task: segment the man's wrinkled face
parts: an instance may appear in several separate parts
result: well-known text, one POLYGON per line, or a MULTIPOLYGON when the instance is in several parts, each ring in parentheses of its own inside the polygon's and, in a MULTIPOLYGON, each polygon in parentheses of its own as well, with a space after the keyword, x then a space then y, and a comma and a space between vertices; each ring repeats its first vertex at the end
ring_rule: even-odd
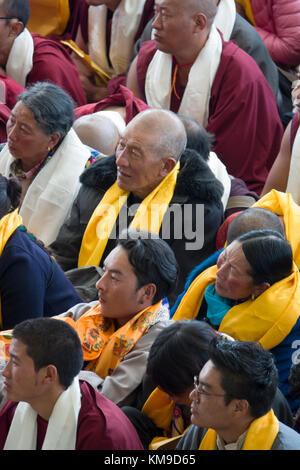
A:
POLYGON ((152 192, 152 191, 161 181, 165 175, 162 172, 164 166, 164 162, 161 155, 156 155, 155 149, 157 141, 159 137, 157 134, 150 132, 148 134, 143 125, 138 122, 128 125, 123 135, 120 140, 116 150, 117 180, 118 186, 122 189, 131 192, 137 197, 142 199, 152 192))

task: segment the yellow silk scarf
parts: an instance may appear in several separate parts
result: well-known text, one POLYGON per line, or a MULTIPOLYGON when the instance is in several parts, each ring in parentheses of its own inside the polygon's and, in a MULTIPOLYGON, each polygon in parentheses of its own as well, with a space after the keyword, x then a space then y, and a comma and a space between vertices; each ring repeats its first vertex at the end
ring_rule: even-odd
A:
MULTIPOLYGON (((0 256, 1 256, 7 242, 10 237, 14 232, 22 223, 22 218, 19 214, 17 208, 16 210, 8 214, 1 218, 0 223, 0 256)), ((1 308, 1 299, 0 302, 0 327, 3 327, 1 308)))
MULTIPOLYGON (((294 262, 292 274, 286 278, 274 284, 254 300, 248 300, 231 308, 224 317, 219 327, 219 331, 227 334, 236 340, 249 341, 258 341, 264 348, 269 350, 280 344, 289 333, 295 324, 300 314, 300 296, 299 273, 298 268, 294 262)), ((183 298, 173 318, 176 321, 182 319, 192 319, 196 317, 200 308, 206 287, 215 282, 215 278, 217 267, 215 266, 209 268, 198 276, 193 282, 183 298)))
MULTIPOLYGON (((106 192, 102 199, 96 208, 88 224, 83 237, 78 262, 78 267, 95 265, 99 265, 108 240, 118 216, 119 212, 126 201, 130 193, 119 188, 116 181, 106 192)), ((174 193, 179 167, 179 161, 174 168, 148 196, 143 201, 140 205, 130 227, 148 231, 158 234, 161 226, 162 220, 174 193)))
POLYGON ((72 319, 59 317, 58 318, 67 322, 73 326, 77 332, 81 341, 84 355, 84 360, 89 362, 86 370, 92 370, 104 379, 106 376, 110 375, 117 366, 135 345, 143 335, 147 333, 151 323, 161 307, 162 301, 143 310, 134 316, 124 325, 116 330, 113 319, 104 318, 101 313, 99 303, 83 315, 75 322, 72 319))
MULTIPOLYGON (((279 427, 279 423, 272 409, 267 414, 253 421, 250 425, 242 450, 271 450, 272 447, 278 433, 279 427)), ((210 428, 206 433, 199 447, 199 450, 216 450, 217 432, 210 428)))
POLYGON ((194 319, 197 317, 204 295, 207 286, 215 283, 217 268, 216 264, 204 271, 198 276, 194 280, 190 285, 188 289, 182 299, 173 317, 173 321, 194 319))
POLYGON ((296 264, 300 269, 300 206, 296 204, 290 194, 272 190, 255 203, 252 207, 259 207, 267 209, 273 212, 279 216, 283 217, 286 237, 292 247, 293 257, 296 264))
POLYGON ((94 75, 95 84, 99 86, 104 85, 102 84, 107 84, 111 77, 103 70, 93 61, 91 60, 90 56, 80 49, 76 43, 72 40, 61 40, 60 42, 64 45, 70 48, 78 57, 83 64, 89 69, 93 71, 94 75))
POLYGON ((69 0, 29 0, 31 14, 27 26, 30 31, 45 36, 52 34, 62 35, 66 28, 70 15, 69 0))
POLYGON ((253 14, 251 4, 251 0, 235 0, 237 4, 241 5, 244 9, 247 17, 254 26, 256 25, 253 14))

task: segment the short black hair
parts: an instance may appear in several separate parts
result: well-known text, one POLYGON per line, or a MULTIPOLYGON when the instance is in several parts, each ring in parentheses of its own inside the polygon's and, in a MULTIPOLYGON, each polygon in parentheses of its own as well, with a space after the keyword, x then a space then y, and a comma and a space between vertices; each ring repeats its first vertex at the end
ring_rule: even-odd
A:
POLYGON ((16 18, 23 23, 24 27, 26 27, 30 17, 30 10, 29 1, 27 0, 3 0, 3 2, 2 7, 4 12, 7 17, 16 18))
POLYGON ((10 212, 14 210, 19 206, 21 198, 21 192, 22 190, 21 185, 17 179, 13 178, 7 178, 0 174, 0 218, 1 218, 10 212))
POLYGON ((264 349, 259 343, 243 341, 232 341, 216 338, 211 341, 210 348, 209 357, 220 374, 221 378, 221 386, 226 393, 225 402, 227 405, 233 399, 244 399, 248 401, 251 410, 251 414, 255 419, 267 413, 271 408, 278 384, 278 373, 272 353, 264 349))
POLYGON ((187 138, 187 148, 195 150, 208 162, 210 156, 210 152, 214 144, 215 140, 215 136, 207 132, 205 128, 197 121, 193 117, 186 115, 178 115, 185 127, 187 138))
POLYGON ((178 395, 182 394, 189 390, 193 385, 195 375, 198 375, 203 366, 207 361, 210 342, 217 334, 215 331, 207 322, 195 320, 188 320, 186 321, 178 321, 163 329, 153 343, 149 353, 147 368, 147 373, 150 377, 153 383, 169 394, 178 395))
POLYGON ((167 243, 157 235, 153 233, 140 230, 129 229, 122 232, 121 237, 119 238, 117 246, 121 246, 127 253, 129 262, 132 266, 138 282, 138 288, 150 283, 156 284, 156 293, 152 303, 156 303, 172 293, 176 286, 178 278, 178 264, 174 252, 167 243))
POLYGON ((83 365, 83 353, 81 343, 78 335, 74 328, 64 321, 53 318, 47 318, 44 317, 40 318, 30 319, 17 324, 13 330, 13 337, 25 344, 28 356, 32 358, 36 371, 40 370, 43 366, 54 365, 58 373, 60 384, 67 389, 71 384, 75 376, 77 376, 83 365))
POLYGON ((290 395, 295 399, 299 399, 300 397, 300 358, 299 353, 298 353, 295 358, 290 370, 290 375, 288 379, 290 386, 290 395))

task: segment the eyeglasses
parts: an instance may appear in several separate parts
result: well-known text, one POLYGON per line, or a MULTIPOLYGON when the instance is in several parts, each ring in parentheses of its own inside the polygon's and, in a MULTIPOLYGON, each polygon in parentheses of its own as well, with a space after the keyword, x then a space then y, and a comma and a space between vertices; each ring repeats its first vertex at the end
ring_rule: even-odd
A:
POLYGON ((199 395, 211 396, 222 397, 226 396, 226 394, 222 394, 210 393, 200 389, 199 387, 201 387, 201 383, 200 385, 199 382, 198 376, 194 376, 194 389, 196 393, 198 398, 199 398, 199 395))

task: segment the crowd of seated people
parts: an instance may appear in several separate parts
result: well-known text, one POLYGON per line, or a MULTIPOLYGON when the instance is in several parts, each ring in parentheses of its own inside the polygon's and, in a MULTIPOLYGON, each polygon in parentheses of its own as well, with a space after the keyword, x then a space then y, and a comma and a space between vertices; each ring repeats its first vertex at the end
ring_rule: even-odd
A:
POLYGON ((38 0, 0 0, 0 450, 149 450, 153 451, 242 450, 300 450, 300 360, 300 196, 298 179, 300 155, 300 83, 298 73, 300 58, 297 36, 300 30, 300 0, 61 0, 53 2, 38 0))

